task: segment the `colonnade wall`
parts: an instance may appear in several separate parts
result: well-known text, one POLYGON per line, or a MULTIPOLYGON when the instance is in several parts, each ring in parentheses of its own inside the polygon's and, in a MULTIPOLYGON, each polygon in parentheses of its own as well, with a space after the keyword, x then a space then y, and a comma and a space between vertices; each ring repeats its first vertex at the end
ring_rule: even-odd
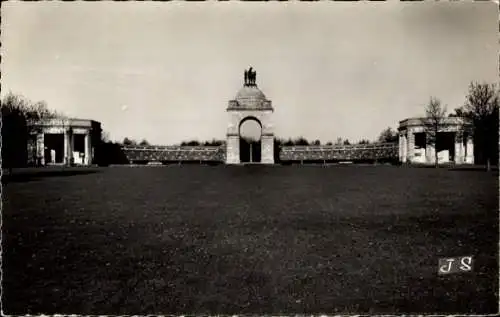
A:
POLYGON ((219 146, 126 146, 121 148, 130 163, 162 162, 215 162, 224 162, 226 157, 225 147, 219 146))
MULTIPOLYGON (((374 161, 397 161, 398 157, 398 145, 394 143, 385 143, 383 144, 357 145, 321 146, 280 146, 275 148, 275 151, 279 151, 278 155, 280 162, 329 161, 351 161, 355 162, 374 161)), ((160 162, 164 163, 173 162, 193 162, 222 163, 226 161, 226 145, 222 146, 123 146, 122 150, 130 163, 135 163, 160 162)))
POLYGON ((279 155, 281 161, 348 161, 359 162, 382 161, 395 162, 398 158, 398 145, 394 143, 381 143, 379 144, 335 145, 329 146, 326 145, 321 146, 282 146, 279 155))

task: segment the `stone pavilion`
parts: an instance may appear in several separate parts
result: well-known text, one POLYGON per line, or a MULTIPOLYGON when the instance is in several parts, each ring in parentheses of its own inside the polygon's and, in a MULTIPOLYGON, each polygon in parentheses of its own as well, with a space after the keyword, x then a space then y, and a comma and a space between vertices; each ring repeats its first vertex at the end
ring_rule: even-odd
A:
POLYGON ((41 120, 30 124, 32 133, 33 140, 36 140, 35 143, 28 146, 29 155, 28 160, 37 165, 74 165, 87 166, 92 164, 94 159, 94 151, 100 140, 101 136, 101 123, 92 120, 60 118, 62 119, 51 119, 41 120))
POLYGON ((440 130, 437 135, 436 145, 429 144, 425 126, 425 118, 411 118, 400 121, 398 130, 399 132, 399 159, 401 163, 435 164, 435 151, 438 151, 438 163, 444 163, 467 164, 474 164, 474 145, 472 136, 466 132, 471 124, 458 117, 448 117, 443 120, 440 130))

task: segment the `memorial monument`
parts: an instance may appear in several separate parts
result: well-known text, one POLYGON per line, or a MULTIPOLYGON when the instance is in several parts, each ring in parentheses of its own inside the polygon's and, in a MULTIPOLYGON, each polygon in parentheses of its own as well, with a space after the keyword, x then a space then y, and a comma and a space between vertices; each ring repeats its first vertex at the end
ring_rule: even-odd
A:
POLYGON ((254 120, 261 126, 261 137, 260 141, 261 147, 261 156, 259 164, 274 164, 274 135, 271 117, 274 110, 271 103, 257 86, 256 81, 256 71, 252 67, 244 71, 244 83, 242 88, 238 91, 234 100, 229 101, 227 110, 228 116, 227 141, 226 152, 226 164, 241 164, 240 154, 241 150, 240 133, 242 124, 248 120, 254 120))

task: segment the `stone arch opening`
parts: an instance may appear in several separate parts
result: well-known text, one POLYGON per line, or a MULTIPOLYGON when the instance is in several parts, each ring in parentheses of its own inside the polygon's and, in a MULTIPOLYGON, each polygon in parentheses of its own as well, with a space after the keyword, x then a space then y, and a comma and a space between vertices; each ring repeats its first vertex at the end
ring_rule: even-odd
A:
POLYGON ((258 118, 251 116, 247 116, 240 121, 238 127, 239 145, 240 163, 261 163, 262 159, 261 151, 262 139, 262 130, 263 132, 262 124, 258 118))

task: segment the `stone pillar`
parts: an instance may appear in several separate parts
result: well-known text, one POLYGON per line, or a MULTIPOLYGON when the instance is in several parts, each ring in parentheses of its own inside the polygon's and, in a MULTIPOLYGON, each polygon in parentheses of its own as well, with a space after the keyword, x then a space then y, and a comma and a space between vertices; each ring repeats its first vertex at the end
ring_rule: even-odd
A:
POLYGON ((226 164, 239 164, 240 162, 240 151, 239 146, 240 148, 239 136, 237 135, 228 135, 227 137, 226 152, 226 164))
POLYGON ((74 147, 74 135, 71 133, 65 130, 64 135, 64 158, 65 156, 64 163, 69 166, 72 162, 74 147))
POLYGON ((261 141, 261 163, 264 164, 274 164, 274 139, 272 135, 263 135, 261 141))
POLYGON ((70 147, 69 135, 67 131, 64 131, 64 163, 65 165, 69 165, 70 163, 70 158, 69 154, 70 150, 69 151, 70 147))
POLYGON ((412 161, 414 156, 415 138, 413 131, 409 130, 408 129, 407 146, 407 159, 410 163, 412 161))
POLYGON ((92 163, 92 150, 91 146, 90 137, 89 133, 86 133, 84 139, 84 165, 91 165, 92 163))
POLYGON ((466 149, 465 159, 465 163, 470 164, 474 164, 474 147, 473 140, 471 136, 468 136, 466 140, 465 151, 466 149))
POLYGON ((462 137, 461 137, 460 133, 456 132, 455 137, 455 156, 454 160, 455 164, 462 164, 464 160, 463 145, 462 137))
POLYGON ((425 137, 426 135, 426 144, 425 149, 426 163, 429 164, 433 164, 435 160, 435 146, 431 144, 428 143, 429 138, 430 140, 429 133, 426 132, 425 137))
POLYGON ((44 137, 44 133, 40 133, 36 135, 36 145, 35 149, 36 153, 36 158, 37 162, 35 162, 36 165, 41 164, 41 165, 45 165, 45 152, 44 137))
POLYGON ((432 148, 427 142, 425 145, 425 162, 427 163, 431 163, 432 161, 433 154, 432 152, 432 148))
POLYGON ((72 132, 69 136, 69 162, 72 163, 73 163, 74 141, 74 135, 72 132))
POLYGON ((400 133, 398 137, 398 157, 400 162, 402 162, 403 151, 402 149, 403 143, 402 134, 400 133))
POLYGON ((435 156, 436 149, 434 145, 427 145, 426 147, 426 151, 428 154, 427 153, 426 163, 430 164, 434 164, 436 159, 435 156))
POLYGON ((407 161, 407 139, 406 134, 401 134, 401 155, 400 160, 402 163, 406 163, 407 161))
POLYGON ((407 142, 408 144, 407 134, 404 134, 403 139, 404 137, 403 142, 404 140, 403 149, 403 162, 406 163, 407 161, 408 152, 407 147, 408 147, 407 142))

